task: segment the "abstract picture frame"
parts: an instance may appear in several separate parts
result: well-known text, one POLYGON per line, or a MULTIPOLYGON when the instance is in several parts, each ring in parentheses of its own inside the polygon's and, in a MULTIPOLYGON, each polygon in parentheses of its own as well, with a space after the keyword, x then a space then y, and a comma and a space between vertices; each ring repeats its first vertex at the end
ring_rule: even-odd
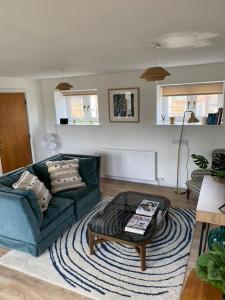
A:
POLYGON ((112 122, 139 122, 139 99, 140 89, 137 87, 133 87, 129 88, 118 88, 108 89, 109 112, 109 121, 112 122))

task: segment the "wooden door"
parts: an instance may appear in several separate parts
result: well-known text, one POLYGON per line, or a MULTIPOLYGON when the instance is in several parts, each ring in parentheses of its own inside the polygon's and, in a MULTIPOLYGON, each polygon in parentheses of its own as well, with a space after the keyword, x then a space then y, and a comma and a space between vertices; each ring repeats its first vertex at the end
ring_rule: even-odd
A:
POLYGON ((27 165, 32 163, 32 158, 29 133, 28 122, 25 97, 24 93, 0 93, 0 153, 2 168, 3 173, 5 173, 27 165))

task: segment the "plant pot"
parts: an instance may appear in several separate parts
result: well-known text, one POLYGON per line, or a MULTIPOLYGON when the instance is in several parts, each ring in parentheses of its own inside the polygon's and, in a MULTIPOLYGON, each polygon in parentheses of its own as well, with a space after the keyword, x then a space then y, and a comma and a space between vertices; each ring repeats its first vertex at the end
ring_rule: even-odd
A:
POLYGON ((208 245, 210 250, 212 250, 212 247, 213 243, 218 243, 222 245, 224 248, 225 246, 225 226, 221 226, 217 228, 210 231, 208 238, 208 245))

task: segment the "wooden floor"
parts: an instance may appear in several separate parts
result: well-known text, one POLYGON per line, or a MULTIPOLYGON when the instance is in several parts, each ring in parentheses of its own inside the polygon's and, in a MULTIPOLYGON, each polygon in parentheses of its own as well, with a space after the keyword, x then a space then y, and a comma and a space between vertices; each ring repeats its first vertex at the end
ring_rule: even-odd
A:
MULTIPOLYGON (((39 299, 48 300, 76 300, 83 300, 87 298, 47 283, 7 268, 0 266, 0 300, 41 300, 39 299)), ((186 195, 179 195, 175 194, 173 189, 151 185, 125 182, 104 179, 101 183, 101 189, 104 196, 112 196, 124 191, 138 191, 166 196, 171 202, 172 206, 183 208, 196 209, 197 199, 191 198, 186 200, 186 195)), ((193 241, 187 272, 189 273, 194 266, 196 261, 198 247, 200 234, 200 226, 197 225, 193 241)), ((0 248, 0 257, 8 251, 0 248)))

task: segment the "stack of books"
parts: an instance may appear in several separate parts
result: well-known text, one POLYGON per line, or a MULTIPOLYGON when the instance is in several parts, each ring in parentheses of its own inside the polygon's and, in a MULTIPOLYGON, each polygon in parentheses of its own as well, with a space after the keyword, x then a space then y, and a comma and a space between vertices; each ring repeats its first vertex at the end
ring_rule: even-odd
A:
POLYGON ((221 125, 222 117, 223 113, 223 109, 222 107, 218 109, 218 113, 209 113, 207 119, 207 124, 210 125, 221 125))
POLYGON ((157 201, 153 201, 145 199, 141 202, 141 203, 136 210, 136 212, 132 217, 127 224, 125 228, 125 231, 139 234, 144 234, 159 206, 159 202, 157 201))

